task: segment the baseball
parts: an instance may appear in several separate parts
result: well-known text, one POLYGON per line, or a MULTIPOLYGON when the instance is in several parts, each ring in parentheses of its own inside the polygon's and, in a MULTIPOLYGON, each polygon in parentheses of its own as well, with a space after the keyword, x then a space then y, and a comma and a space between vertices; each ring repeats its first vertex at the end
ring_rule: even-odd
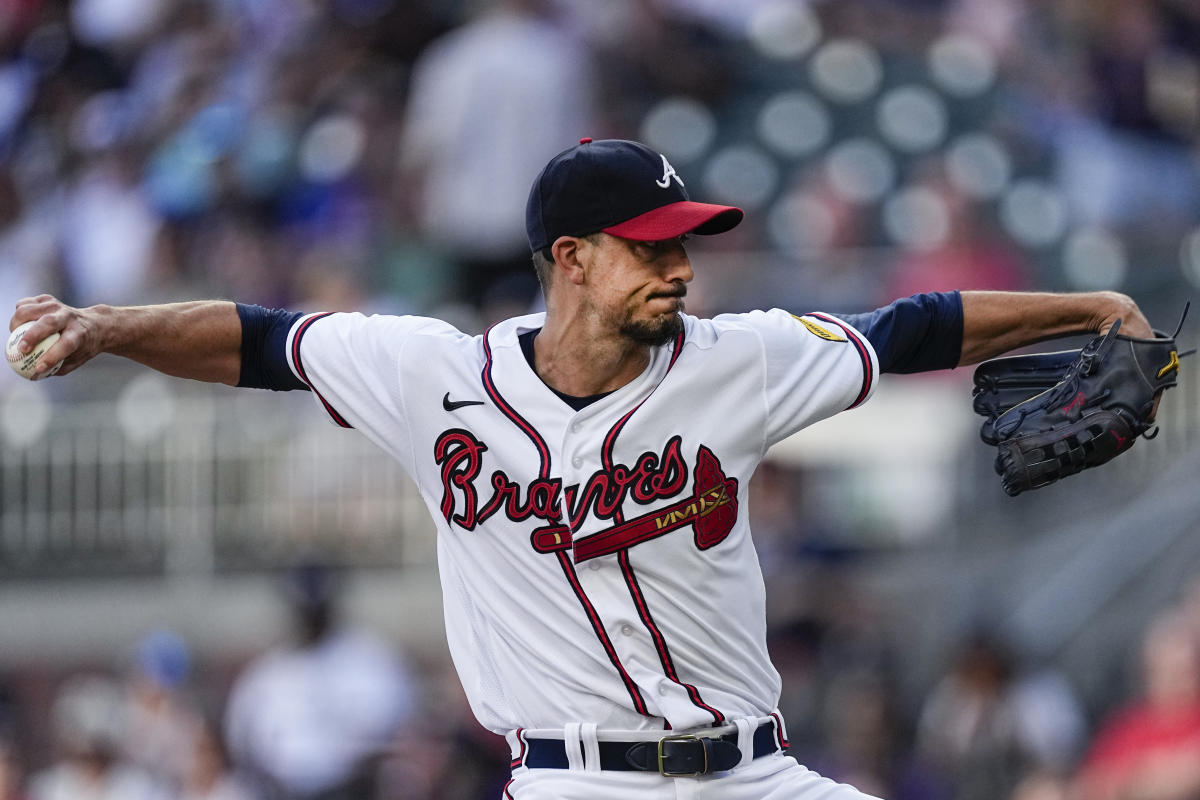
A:
POLYGON ((61 366, 61 361, 40 375, 35 374, 34 370, 39 358, 59 340, 59 333, 53 333, 34 346, 28 354, 23 354, 19 351, 18 346, 26 331, 35 323, 31 321, 22 324, 12 331, 7 341, 6 350, 6 356, 9 366, 16 372, 23 377, 30 380, 37 380, 55 374, 61 366))

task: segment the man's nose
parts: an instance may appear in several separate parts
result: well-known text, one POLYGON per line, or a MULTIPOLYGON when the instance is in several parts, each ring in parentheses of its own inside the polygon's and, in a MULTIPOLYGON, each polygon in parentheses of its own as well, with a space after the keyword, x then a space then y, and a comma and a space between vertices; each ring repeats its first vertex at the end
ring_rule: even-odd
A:
POLYGON ((680 247, 677 251, 673 251, 664 257, 666 265, 663 271, 663 278, 668 281, 681 281, 688 284, 694 277, 694 272, 688 256, 680 247))

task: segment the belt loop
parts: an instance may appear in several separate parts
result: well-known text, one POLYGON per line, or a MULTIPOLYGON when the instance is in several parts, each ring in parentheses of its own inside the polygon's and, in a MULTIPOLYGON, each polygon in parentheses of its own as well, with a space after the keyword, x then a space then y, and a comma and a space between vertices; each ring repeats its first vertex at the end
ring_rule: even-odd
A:
POLYGON ((580 733, 581 723, 567 723, 564 727, 564 748, 568 763, 568 770, 584 770, 585 764, 580 733))
POLYGON ((597 728, 597 723, 585 723, 581 725, 580 734, 584 759, 584 770, 590 772, 597 772, 601 770, 597 728))
POLYGON ((743 717, 733 720, 737 730, 737 744, 741 754, 741 759, 738 766, 743 766, 751 763, 754 757, 754 733, 757 727, 757 722, 743 717))
POLYGON ((516 730, 506 733, 505 738, 510 748, 511 757, 510 769, 524 768, 524 761, 528 748, 527 743, 524 737, 524 728, 517 728, 516 730))
POLYGON ((774 719, 776 739, 781 749, 786 751, 790 745, 788 738, 784 721, 781 713, 777 708, 769 715, 774 719))

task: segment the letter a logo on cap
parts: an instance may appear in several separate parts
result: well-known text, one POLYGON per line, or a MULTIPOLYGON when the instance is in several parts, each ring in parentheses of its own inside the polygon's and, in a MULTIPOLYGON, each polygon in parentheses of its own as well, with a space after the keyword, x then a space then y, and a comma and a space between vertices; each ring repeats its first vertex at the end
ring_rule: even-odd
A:
POLYGON ((656 180, 656 184, 661 188, 665 189, 669 187, 671 178, 674 178, 681 186, 685 185, 665 156, 660 154, 663 163, 664 173, 661 179, 656 180))

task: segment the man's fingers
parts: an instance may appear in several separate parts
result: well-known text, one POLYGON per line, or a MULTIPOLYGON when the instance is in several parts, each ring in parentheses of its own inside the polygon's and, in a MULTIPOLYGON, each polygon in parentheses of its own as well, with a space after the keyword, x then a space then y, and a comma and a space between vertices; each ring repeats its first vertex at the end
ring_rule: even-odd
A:
MULTIPOLYGON (((65 362, 78 352, 83 342, 83 338, 79 331, 76 327, 69 327, 61 331, 59 340, 41 356, 35 368, 35 373, 41 375, 61 361, 65 362)), ((68 365, 64 363, 64 368, 68 365)))
POLYGON ((65 312, 60 310, 37 317, 28 330, 24 334, 18 349, 24 354, 30 352, 35 345, 54 333, 62 331, 69 322, 69 317, 65 312))
POLYGON ((13 315, 10 321, 10 331, 18 325, 39 317, 56 307, 61 307, 62 303, 52 296, 43 294, 37 296, 23 298, 16 303, 13 315))

